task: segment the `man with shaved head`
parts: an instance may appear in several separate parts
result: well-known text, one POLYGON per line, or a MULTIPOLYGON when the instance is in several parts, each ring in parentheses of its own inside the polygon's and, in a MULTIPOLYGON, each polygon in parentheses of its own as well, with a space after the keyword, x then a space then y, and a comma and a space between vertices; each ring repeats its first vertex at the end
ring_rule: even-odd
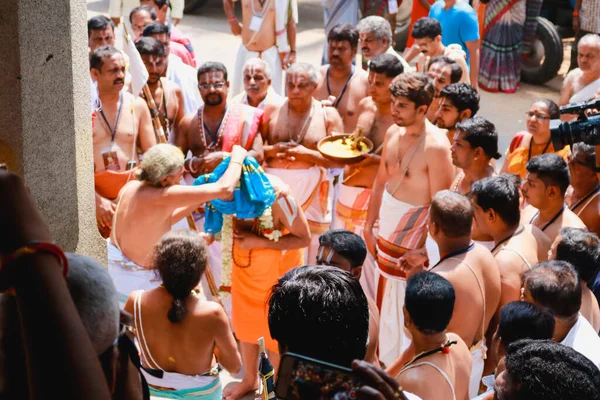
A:
POLYGON ((323 156, 316 147, 319 141, 335 132, 342 132, 342 119, 334 107, 325 107, 318 101, 313 98, 319 77, 317 69, 308 63, 294 63, 287 70, 286 79, 287 97, 282 106, 266 105, 264 114, 271 115, 263 130, 265 164, 265 171, 279 177, 290 186, 293 196, 304 210, 312 233, 311 243, 305 258, 306 264, 315 264, 320 235, 330 228, 333 196, 332 180, 327 169, 341 166, 323 156))

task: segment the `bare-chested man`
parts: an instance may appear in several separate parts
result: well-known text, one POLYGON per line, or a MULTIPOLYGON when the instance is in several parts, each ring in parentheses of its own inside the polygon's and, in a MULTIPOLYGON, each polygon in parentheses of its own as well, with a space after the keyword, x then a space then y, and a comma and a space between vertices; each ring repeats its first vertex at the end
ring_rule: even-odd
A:
MULTIPOLYGON (((596 34, 587 34, 580 39, 578 46, 577 62, 579 67, 569 72, 565 78, 560 96, 559 105, 562 106, 569 103, 575 103, 588 101, 594 98, 596 93, 600 87, 600 37, 596 34)), ((575 119, 576 115, 561 115, 561 119, 564 121, 575 119)))
POLYGON ((267 176, 278 196, 271 208, 272 227, 268 228, 261 225, 263 217, 251 219, 234 219, 235 231, 232 248, 231 292, 232 296, 232 326, 239 341, 245 370, 242 382, 225 389, 223 395, 224 400, 235 400, 258 388, 258 364, 259 350, 257 339, 263 336, 271 360, 277 369, 279 359, 277 342, 271 338, 268 325, 268 305, 265 301, 278 279, 288 271, 304 264, 303 249, 310 243, 310 232, 307 220, 292 194, 287 184, 274 176, 267 176), (283 235, 276 240, 272 239, 274 230, 283 235))
POLYGON ((245 104, 263 110, 265 109, 266 104, 271 104, 275 106, 280 106, 284 103, 284 98, 275 92, 271 85, 272 81, 272 73, 270 65, 265 61, 259 58, 254 58, 247 61, 242 70, 243 76, 244 91, 239 94, 232 99, 232 104, 245 104))
POLYGON ((434 90, 432 82, 426 75, 418 73, 403 73, 394 79, 390 87, 392 98, 391 109, 395 124, 388 129, 384 142, 382 158, 370 197, 364 235, 369 250, 376 259, 380 275, 377 286, 377 302, 381 312, 380 343, 380 358, 387 366, 399 358, 408 343, 408 339, 399 327, 403 327, 402 308, 406 283, 406 275, 398 266, 399 259, 415 248, 420 255, 425 241, 427 216, 432 196, 440 190, 449 188, 455 175, 451 160, 450 145, 444 133, 427 121, 425 116, 433 98, 434 90), (374 232, 375 223, 379 219, 379 233, 374 232))
POLYGON ((586 229, 585 225, 578 216, 571 211, 565 204, 565 194, 570 182, 569 172, 566 162, 558 154, 544 154, 533 158, 526 164, 527 176, 522 188, 523 195, 529 206, 524 209, 521 214, 521 220, 526 223, 534 225, 546 234, 552 243, 557 237, 561 228, 569 227, 586 229))
MULTIPOLYGON (((371 191, 381 159, 381 153, 386 133, 390 126, 394 125, 394 120, 391 113, 391 96, 389 87, 393 79, 404 71, 402 64, 395 56, 388 54, 382 54, 371 60, 369 74, 369 96, 360 101, 358 108, 359 112, 357 126, 365 137, 369 138, 373 143, 374 147, 372 152, 368 154, 362 162, 346 166, 339 191, 338 200, 335 209, 336 216, 334 224, 336 228, 343 228, 362 236, 367 214, 367 210, 371 191)), ((362 269, 361 284, 368 297, 375 299, 376 275, 375 259, 368 252, 362 269)))
POLYGON ((95 121, 93 129, 94 162, 97 222, 102 235, 107 238, 110 233, 115 207, 112 201, 116 199, 121 189, 133 176, 132 168, 138 163, 138 147, 145 152, 156 143, 148 107, 142 99, 134 97, 123 89, 125 84, 125 63, 122 53, 114 47, 105 46, 95 49, 90 58, 90 75, 97 84, 101 108, 95 121))
POLYGON ((463 83, 453 83, 443 88, 439 93, 438 97, 433 101, 438 103, 435 118, 435 124, 441 129, 446 129, 448 140, 452 143, 456 133, 456 125, 463 120, 474 117, 479 110, 480 97, 476 90, 470 85, 463 83))
POLYGON ((333 194, 332 180, 327 169, 342 166, 324 157, 317 149, 318 142, 325 137, 342 130, 342 121, 335 108, 322 106, 313 96, 317 86, 318 72, 312 65, 305 63, 295 63, 290 66, 286 74, 287 100, 280 108, 267 105, 265 112, 270 118, 263 133, 265 144, 264 150, 266 165, 266 172, 279 177, 290 186, 294 197, 299 205, 305 212, 312 234, 306 259, 307 264, 314 264, 319 244, 318 239, 320 234, 328 230, 330 226, 333 194))
POLYGON ((205 104, 195 112, 185 116, 175 134, 175 143, 186 155, 189 149, 193 156, 186 164, 186 170, 194 176, 210 172, 219 164, 235 144, 240 145, 249 151, 249 155, 255 158, 260 163, 263 159, 262 139, 259 130, 263 116, 263 111, 244 104, 228 104, 227 97, 229 86, 228 75, 225 66, 218 62, 205 62, 198 70, 199 89, 205 104))
POLYGON ((576 143, 572 148, 571 153, 568 158, 568 163, 571 182, 571 188, 567 191, 566 203, 569 207, 584 223, 589 231, 593 232, 600 236, 600 181, 596 172, 596 154, 595 147, 582 143, 576 143))
POLYGON ((154 246, 166 232, 170 230, 172 225, 186 216, 201 204, 216 198, 227 198, 232 195, 241 173, 242 164, 248 152, 239 146, 234 146, 227 171, 216 183, 195 186, 179 185, 183 171, 184 156, 180 149, 168 144, 159 144, 145 153, 140 168, 136 173, 139 180, 130 182, 121 192, 114 218, 113 229, 108 246, 108 269, 123 303, 133 290, 146 289, 158 286, 154 279, 156 272, 152 270, 151 259, 154 246))
POLYGON ((416 356, 405 364, 396 376, 403 389, 413 393, 423 399, 432 399, 465 400, 469 399, 469 384, 471 369, 471 355, 467 346, 460 336, 446 329, 452 318, 457 295, 451 283, 440 274, 429 272, 420 272, 411 277, 407 282, 405 304, 403 309, 405 325, 411 335, 416 356))
POLYGON ((184 110, 184 99, 182 91, 179 85, 162 77, 167 69, 167 53, 164 44, 152 37, 143 37, 136 43, 136 47, 145 65, 149 75, 147 83, 158 111, 158 116, 167 139, 171 138, 173 130, 177 127, 185 115, 184 110))
POLYGON ((325 101, 337 109, 343 121, 343 132, 349 133, 355 130, 358 118, 358 106, 361 100, 368 96, 368 74, 360 68, 356 68, 352 63, 355 59, 358 47, 359 34, 355 26, 348 24, 337 24, 329 33, 327 38, 328 48, 327 47, 329 64, 321 67, 318 85, 315 95, 316 100, 325 101))
POLYGON ((471 349, 472 361, 471 378, 469 388, 469 398, 476 397, 481 382, 487 350, 485 336, 488 327, 498 307, 501 295, 501 279, 498 265, 492 254, 484 247, 471 241, 471 231, 473 216, 473 209, 468 198, 456 192, 446 190, 438 192, 433 198, 428 221, 429 232, 437 244, 443 257, 438 263, 431 267, 430 271, 440 274, 451 282, 456 292, 456 300, 452 317, 447 330, 458 334, 471 349))
POLYGON ((442 90, 446 87, 451 84, 460 82, 463 72, 458 63, 452 59, 446 56, 439 56, 434 58, 428 63, 427 74, 433 81, 435 90, 434 94, 434 98, 431 105, 428 110, 427 115, 428 120, 433 123, 436 123, 436 114, 440 105, 439 97, 442 90))
POLYGON ((296 61, 296 25, 298 21, 297 12, 297 6, 295 1, 286 2, 258 0, 241 0, 243 24, 239 22, 235 14, 235 0, 223 0, 223 5, 232 33, 236 36, 241 35, 242 42, 237 53, 236 65, 233 76, 232 96, 241 93, 243 77, 242 70, 246 61, 252 58, 260 58, 269 63, 272 73, 272 87, 278 94, 283 95, 283 70, 296 61), (285 3, 288 7, 280 7, 285 3))

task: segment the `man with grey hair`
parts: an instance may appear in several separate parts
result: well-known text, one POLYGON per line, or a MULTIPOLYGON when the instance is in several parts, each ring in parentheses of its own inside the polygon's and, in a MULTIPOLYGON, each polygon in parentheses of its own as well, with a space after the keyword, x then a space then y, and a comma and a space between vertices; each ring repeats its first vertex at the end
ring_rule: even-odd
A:
POLYGON ((227 170, 217 182, 198 186, 179 185, 183 171, 184 157, 180 149, 170 144, 158 144, 146 152, 136 176, 139 180, 130 182, 121 190, 113 222, 114 226, 108 245, 108 270, 116 286, 122 306, 133 290, 156 288, 155 273, 150 267, 154 246, 166 232, 170 230, 171 226, 188 215, 201 204, 217 198, 224 199, 231 196, 239 180, 243 162, 247 154, 245 149, 237 145, 233 146, 227 170))
POLYGON ((252 58, 245 63, 242 71, 243 79, 244 91, 239 94, 232 99, 232 104, 245 104, 259 109, 264 110, 267 103, 279 106, 283 104, 284 98, 275 92, 271 85, 272 70, 270 64, 259 58, 252 58))
POLYGON ((268 104, 264 113, 271 116, 263 132, 265 163, 265 171, 280 178, 290 186, 293 196, 305 212, 312 234, 311 243, 305 255, 305 263, 315 264, 319 244, 318 239, 320 234, 328 230, 331 222, 333 192, 332 181, 328 169, 342 166, 326 158, 318 151, 317 146, 320 140, 334 132, 343 132, 342 119, 334 107, 325 107, 318 101, 313 98, 319 77, 316 68, 306 63, 294 63, 288 68, 286 77, 287 98, 280 107, 268 104))
POLYGON ((363 68, 367 69, 369 62, 377 56, 385 53, 390 54, 398 58, 402 64, 405 72, 413 70, 406 61, 393 49, 392 30, 389 21, 382 17, 378 16, 369 16, 360 20, 357 26, 359 34, 360 45, 363 58, 363 68))

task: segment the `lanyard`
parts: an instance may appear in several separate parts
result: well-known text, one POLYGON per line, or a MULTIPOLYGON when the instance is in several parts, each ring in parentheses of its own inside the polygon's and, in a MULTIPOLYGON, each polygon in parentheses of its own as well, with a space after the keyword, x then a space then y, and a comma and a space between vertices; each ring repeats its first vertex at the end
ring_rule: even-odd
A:
MULTIPOLYGON (((338 105, 344 95, 350 81, 353 78, 355 70, 355 66, 353 64, 352 67, 352 71, 350 76, 346 82, 339 96, 333 104, 334 108, 337 108, 338 105)), ((326 74, 326 81, 327 85, 328 95, 331 95, 331 91, 329 81, 329 69, 328 67, 326 74)))
POLYGON ((600 183, 598 186, 585 196, 581 199, 569 209, 571 209, 571 211, 573 211, 588 199, 599 191, 600 191, 600 183))
POLYGON ((120 99, 119 102, 120 102, 116 119, 114 128, 110 126, 110 125, 102 109, 100 109, 100 113, 109 130, 111 134, 111 142, 114 142, 115 137, 120 119, 121 112, 123 105, 123 94, 121 91, 120 95, 120 99))
POLYGON ((510 239, 515 236, 517 236, 523 232, 524 230, 524 226, 522 225, 520 225, 518 229, 514 232, 508 236, 498 242, 498 244, 494 246, 495 247, 491 250, 491 254, 492 253, 499 247, 504 243, 510 239))
MULTIPOLYGON (((541 228, 541 231, 545 231, 545 229, 553 223, 561 216, 565 209, 566 208, 564 204, 563 206, 559 212, 549 221, 541 228)), ((535 218, 539 215, 539 210, 532 218, 530 221, 530 225, 532 223, 535 218)))
MULTIPOLYGON (((533 136, 530 140, 528 152, 528 162, 531 158, 532 152, 533 138, 533 136)), ((551 140, 549 140, 546 144, 540 155, 541 155, 545 154, 549 147, 551 142, 551 140)))
POLYGON ((448 254, 440 259, 434 266, 430 268, 430 271, 437 267, 440 264, 444 261, 452 257, 454 257, 458 255, 466 253, 474 248, 474 243, 472 242, 469 246, 463 249, 448 254))

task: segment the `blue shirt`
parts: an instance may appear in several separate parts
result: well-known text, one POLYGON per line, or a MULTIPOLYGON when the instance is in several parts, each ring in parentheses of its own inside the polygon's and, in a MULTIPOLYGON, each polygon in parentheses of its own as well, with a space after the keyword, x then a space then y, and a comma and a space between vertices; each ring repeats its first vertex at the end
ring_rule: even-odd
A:
POLYGON ((466 53, 466 61, 470 68, 469 50, 466 45, 467 42, 480 39, 479 33, 478 16, 472 7, 467 3, 460 0, 448 10, 444 10, 445 1, 441 0, 437 0, 430 8, 429 17, 438 20, 442 28, 442 43, 446 46, 453 44, 459 44, 466 53))

